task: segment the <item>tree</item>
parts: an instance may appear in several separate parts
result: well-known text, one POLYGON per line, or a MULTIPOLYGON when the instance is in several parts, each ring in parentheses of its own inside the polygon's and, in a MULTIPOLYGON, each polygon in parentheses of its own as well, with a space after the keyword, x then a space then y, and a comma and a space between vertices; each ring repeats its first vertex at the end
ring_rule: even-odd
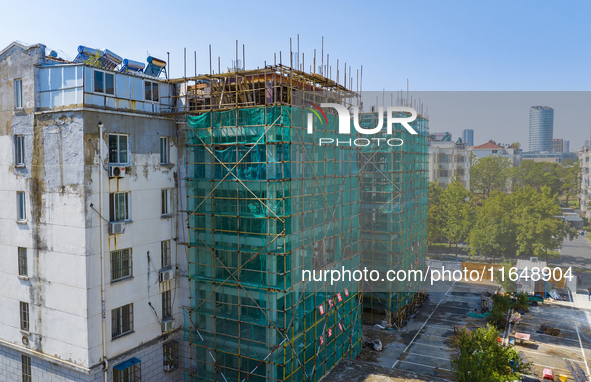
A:
POLYGON ((450 243, 456 243, 456 257, 457 255, 457 243, 464 240, 468 237, 472 212, 470 200, 471 194, 456 177, 447 187, 440 196, 443 218, 441 232, 444 237, 448 239, 450 243))
POLYGON ((499 333, 492 325, 485 328, 479 328, 473 332, 469 333, 464 329, 452 341, 452 347, 459 351, 458 356, 452 360, 452 370, 455 376, 456 382, 503 382, 507 381, 520 380, 520 375, 531 365, 523 363, 520 359, 519 354, 512 346, 505 347, 498 341, 499 333))
POLYGON ((432 243, 438 238, 442 236, 443 216, 443 210, 441 202, 441 196, 445 190, 436 182, 432 182, 429 184, 428 197, 429 195, 428 206, 427 235, 427 239, 428 243, 432 243))
POLYGON ((557 202, 556 194, 553 194, 549 187, 543 186, 539 192, 528 186, 523 189, 519 189, 511 194, 512 204, 512 217, 514 221, 516 229, 515 243, 517 255, 523 254, 527 255, 540 256, 547 253, 548 249, 552 250, 561 247, 563 240, 567 237, 573 238, 576 234, 573 229, 569 229, 565 223, 557 216, 561 215, 561 210, 557 202))
POLYGON ((575 161, 571 159, 565 159, 561 164, 562 169, 561 173, 562 185, 560 190, 561 194, 565 196, 566 202, 567 208, 570 197, 574 197, 579 192, 581 185, 580 161, 575 161))
POLYGON ((494 258, 498 255, 500 256, 510 253, 515 253, 516 228, 511 215, 511 209, 510 196, 495 190, 488 198, 484 200, 482 206, 476 210, 474 224, 469 234, 470 252, 472 256, 478 253, 490 255, 494 258))
POLYGON ((511 162, 509 158, 494 156, 489 156, 478 159, 473 153, 471 157, 470 180, 471 191, 475 193, 479 193, 487 195, 492 191, 496 190, 501 191, 505 191, 507 187, 507 181, 509 177, 509 170, 511 167, 511 162))

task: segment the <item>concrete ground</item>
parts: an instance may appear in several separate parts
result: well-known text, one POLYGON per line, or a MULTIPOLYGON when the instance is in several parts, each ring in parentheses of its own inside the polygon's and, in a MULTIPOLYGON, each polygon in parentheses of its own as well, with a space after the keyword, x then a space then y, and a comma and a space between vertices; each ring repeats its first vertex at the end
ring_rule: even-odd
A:
MULTIPOLYGON (((496 284, 485 284, 445 281, 427 287, 430 298, 420 311, 402 330, 392 331, 364 328, 364 335, 369 340, 381 338, 385 349, 378 353, 365 346, 359 359, 366 360, 353 366, 338 366, 326 377, 326 381, 339 381, 347 379, 354 381, 374 382, 413 381, 413 379, 393 379, 392 375, 384 374, 383 370, 414 373, 416 381, 454 380, 451 371, 451 360, 455 353, 450 347, 450 340, 454 333, 454 325, 464 325, 471 329, 486 326, 486 320, 468 317, 467 313, 480 307, 480 293, 487 290, 494 291, 496 284)), ((580 366, 587 374, 591 359, 591 302, 587 301, 587 294, 579 293, 573 295, 569 302, 556 302, 548 303, 532 308, 530 312, 523 315, 523 322, 510 330, 530 334, 532 341, 525 346, 516 345, 516 349, 523 352, 533 364, 533 371, 540 376, 543 368, 552 368, 556 376, 562 374, 570 376, 569 381, 573 381, 565 362, 565 358, 580 366), (559 329, 561 333, 557 336, 536 333, 542 323, 559 329)), ((403 376, 396 376, 396 378, 410 378, 403 376)))

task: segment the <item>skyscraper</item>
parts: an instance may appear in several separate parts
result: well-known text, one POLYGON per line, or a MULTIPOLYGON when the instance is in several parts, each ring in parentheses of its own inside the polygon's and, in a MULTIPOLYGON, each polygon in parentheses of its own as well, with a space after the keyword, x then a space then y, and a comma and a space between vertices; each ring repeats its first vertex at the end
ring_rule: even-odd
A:
POLYGON ((563 150, 561 151, 566 152, 570 152, 570 141, 568 140, 564 140, 563 143, 563 150))
POLYGON ((529 114, 529 152, 538 152, 545 151, 552 152, 553 148, 553 130, 554 108, 547 106, 531 106, 529 114))
POLYGON ((468 146, 473 146, 474 144, 474 130, 472 129, 464 129, 462 135, 462 140, 465 144, 466 142, 468 146))

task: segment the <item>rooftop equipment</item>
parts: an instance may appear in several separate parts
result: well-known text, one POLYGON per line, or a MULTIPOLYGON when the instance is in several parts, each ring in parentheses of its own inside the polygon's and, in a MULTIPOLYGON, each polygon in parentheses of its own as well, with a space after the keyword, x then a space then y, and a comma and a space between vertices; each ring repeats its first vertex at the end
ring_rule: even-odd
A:
POLYGON ((140 62, 128 59, 124 59, 122 69, 121 67, 120 72, 126 73, 127 72, 134 72, 143 73, 143 69, 145 68, 145 64, 144 64, 140 62))
POLYGON ((161 75, 160 74, 164 73, 166 78, 168 78, 166 70, 166 62, 157 58, 150 56, 148 56, 147 60, 148 64, 145 70, 144 69, 144 74, 150 75, 151 76, 158 77, 161 75))

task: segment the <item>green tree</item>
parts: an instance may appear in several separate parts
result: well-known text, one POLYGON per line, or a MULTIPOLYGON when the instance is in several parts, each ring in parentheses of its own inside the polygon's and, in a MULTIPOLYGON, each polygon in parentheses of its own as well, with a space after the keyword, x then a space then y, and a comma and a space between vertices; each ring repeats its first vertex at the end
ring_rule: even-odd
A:
POLYGON ((575 161, 571 159, 565 159, 561 164, 562 169, 561 174, 562 185, 560 191, 561 195, 565 196, 566 202, 566 206, 568 207, 568 203, 570 198, 575 196, 579 192, 581 185, 580 161, 575 161))
POLYGON ((489 156, 478 159, 473 153, 471 157, 470 180, 470 187, 472 192, 488 195, 492 191, 496 190, 501 191, 505 191, 507 187, 507 182, 510 174, 511 162, 509 158, 494 156, 489 156))
POLYGON ((553 194, 549 187, 543 186, 539 192, 528 186, 523 189, 519 189, 511 194, 512 204, 512 215, 516 228, 515 244, 516 248, 516 254, 539 256, 547 254, 547 250, 552 250, 561 247, 563 240, 568 237, 573 238, 575 234, 574 230, 568 228, 564 222, 556 216, 561 215, 561 210, 557 202, 556 194, 553 194))
POLYGON ((488 255, 494 258, 510 253, 515 253, 516 227, 511 215, 511 203, 509 200, 511 196, 494 190, 476 211, 473 225, 469 235, 470 251, 470 255, 481 254, 488 255))
POLYGON ((447 187, 440 196, 442 212, 443 215, 441 233, 451 243, 456 243, 456 257, 457 255, 457 244, 461 241, 465 240, 469 236, 472 215, 471 194, 456 177, 447 187))
POLYGON ((531 187, 538 191, 545 186, 550 188, 553 194, 560 194, 564 181, 563 167, 559 163, 545 162, 535 162, 531 160, 523 160, 518 167, 514 168, 510 171, 513 189, 531 187))
POLYGON ((438 238, 442 236, 442 230, 444 217, 443 214, 443 210, 441 202, 441 197, 444 191, 444 189, 436 182, 432 182, 429 184, 428 197, 429 195, 428 206, 427 235, 427 239, 428 243, 433 243, 438 238))
POLYGON ((530 365, 521 362, 518 352, 511 346, 505 347, 498 341, 499 333, 492 325, 485 328, 479 328, 473 332, 468 333, 465 329, 452 340, 452 347, 459 351, 458 356, 452 360, 452 370, 455 376, 456 382, 501 382, 519 380, 521 375, 530 365))

